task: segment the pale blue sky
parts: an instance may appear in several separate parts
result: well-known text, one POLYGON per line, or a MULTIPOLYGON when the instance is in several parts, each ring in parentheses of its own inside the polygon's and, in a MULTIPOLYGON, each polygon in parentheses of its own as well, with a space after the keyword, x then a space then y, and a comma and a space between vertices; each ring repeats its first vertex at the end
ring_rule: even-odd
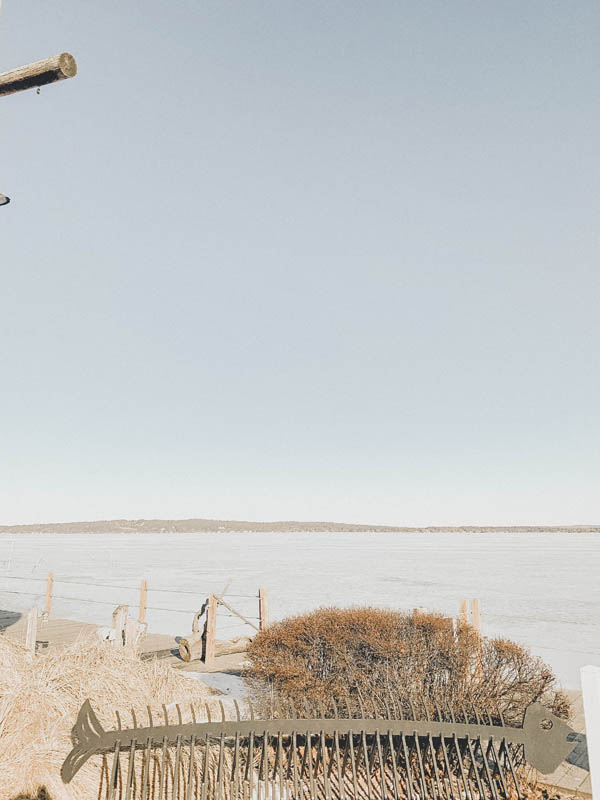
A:
POLYGON ((1 332, 0 523, 126 517, 190 517, 320 519, 407 524, 600 523, 599 245, 600 241, 600 5, 596 2, 431 2, 123 0, 5 0, 0 15, 0 71, 66 50, 76 56, 80 74, 72 81, 0 100, 0 188, 13 202, 0 210, 1 332))

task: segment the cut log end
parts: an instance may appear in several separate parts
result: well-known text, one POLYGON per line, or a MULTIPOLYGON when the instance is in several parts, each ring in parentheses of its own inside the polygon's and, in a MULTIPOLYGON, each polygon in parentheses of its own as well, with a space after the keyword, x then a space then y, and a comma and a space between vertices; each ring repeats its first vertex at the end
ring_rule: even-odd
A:
POLYGON ((201 659, 203 654, 203 638, 201 633, 196 633, 186 638, 181 638, 179 644, 179 653, 182 660, 188 662, 201 659))
POLYGON ((179 654, 183 661, 189 662, 191 659, 191 652, 189 644, 186 640, 181 640, 179 644, 179 654))
POLYGON ((69 53, 64 52, 59 55, 59 67, 65 78, 69 78, 74 77, 77 73, 77 64, 75 58, 69 53))

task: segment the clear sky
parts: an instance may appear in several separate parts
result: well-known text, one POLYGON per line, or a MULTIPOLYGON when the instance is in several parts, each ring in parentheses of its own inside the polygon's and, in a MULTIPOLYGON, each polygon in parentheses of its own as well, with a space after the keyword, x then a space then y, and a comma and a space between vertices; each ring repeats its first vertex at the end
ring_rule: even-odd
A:
POLYGON ((0 15, 0 71, 68 50, 79 63, 75 80, 0 100, 0 188, 13 202, 0 210, 0 523, 127 517, 207 517, 249 519, 311 519, 404 524, 600 523, 600 103, 600 4, 589 2, 277 0, 5 0, 0 15))

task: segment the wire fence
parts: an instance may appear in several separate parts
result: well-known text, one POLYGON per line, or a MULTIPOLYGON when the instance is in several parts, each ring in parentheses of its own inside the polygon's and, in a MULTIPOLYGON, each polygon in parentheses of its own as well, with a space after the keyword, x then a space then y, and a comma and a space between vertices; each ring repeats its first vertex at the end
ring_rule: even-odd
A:
MULTIPOLYGON (((44 606, 48 617, 55 601, 70 604, 84 604, 84 608, 115 608, 120 605, 139 607, 141 621, 146 621, 146 612, 156 612, 161 615, 168 614, 170 619, 154 618, 158 628, 168 627, 170 631, 183 625, 182 617, 196 615, 204 605, 208 592, 150 586, 144 580, 136 584, 76 580, 55 578, 51 572, 46 578, 26 575, 0 575, 0 594, 23 599, 11 605, 18 604, 23 609, 38 605, 44 606), (175 607, 166 599, 173 596, 178 596, 189 599, 195 597, 198 601, 197 606, 187 602, 184 607, 175 607), (89 596, 99 589, 103 590, 104 598, 89 596), (68 594, 71 586, 77 591, 75 595, 68 594), (30 591, 28 583, 36 585, 30 591), (162 604, 162 598, 168 602, 162 604)), ((243 630, 249 622, 261 624, 261 616, 247 611, 243 615, 217 604, 218 631, 222 632, 243 630)), ((237 605, 240 600, 244 606, 249 601, 260 603, 260 593, 226 592, 227 587, 216 597, 223 596, 237 605)), ((95 622, 99 619, 98 613, 82 610, 80 616, 87 617, 88 621, 95 622)), ((72 620, 72 607, 65 611, 72 620)))
MULTIPOLYGON (((44 598, 48 578, 25 575, 0 575, 0 595, 9 595, 28 599, 22 606, 29 608, 44 598), (22 588, 11 589, 1 585, 6 581, 19 581, 26 584, 33 583, 41 585, 39 591, 28 591, 22 588)), ((156 602, 160 604, 160 595, 173 595, 199 598, 197 607, 174 608, 166 605, 146 603, 145 610, 174 615, 195 615, 201 607, 208 593, 191 590, 149 586, 147 590, 149 596, 156 596, 156 602)), ((54 578, 53 582, 54 586, 117 590, 124 592, 140 592, 140 585, 59 579, 54 578)), ((72 596, 52 592, 52 600, 70 603, 84 603, 89 606, 116 607, 125 598, 107 600, 92 597, 72 596)), ((594 649, 586 650, 528 642, 528 646, 541 650, 596 656, 600 655, 600 651, 594 649)), ((219 606, 217 613, 218 619, 238 620, 235 624, 219 624, 219 631, 238 630, 244 627, 244 622, 236 615, 219 606)), ((224 597, 231 599, 258 602, 258 594, 235 593, 225 592, 224 597)), ((243 614, 248 620, 260 622, 260 616, 247 613, 243 614)), ((121 604, 133 606, 138 605, 138 598, 133 602, 129 601, 121 604)), ((495 614, 501 617, 510 615, 495 614)))

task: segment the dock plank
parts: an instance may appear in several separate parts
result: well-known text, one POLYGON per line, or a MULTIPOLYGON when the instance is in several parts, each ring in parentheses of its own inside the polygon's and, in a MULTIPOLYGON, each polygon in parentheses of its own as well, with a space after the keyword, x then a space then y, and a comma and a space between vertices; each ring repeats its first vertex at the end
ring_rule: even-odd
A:
MULTIPOLYGON (((240 672, 245 656, 244 654, 217 655, 209 669, 201 661, 185 662, 178 655, 178 637, 158 633, 148 632, 141 641, 141 657, 145 660, 155 658, 160 659, 174 668, 194 672, 240 672)), ((78 640, 91 637, 101 626, 80 621, 39 617, 37 637, 38 652, 45 652, 73 644, 78 640)), ((0 629, 2 629, 2 620, 6 619, 6 625, 0 634, 13 641, 24 644, 26 633, 26 617, 13 614, 0 616, 0 629)))

